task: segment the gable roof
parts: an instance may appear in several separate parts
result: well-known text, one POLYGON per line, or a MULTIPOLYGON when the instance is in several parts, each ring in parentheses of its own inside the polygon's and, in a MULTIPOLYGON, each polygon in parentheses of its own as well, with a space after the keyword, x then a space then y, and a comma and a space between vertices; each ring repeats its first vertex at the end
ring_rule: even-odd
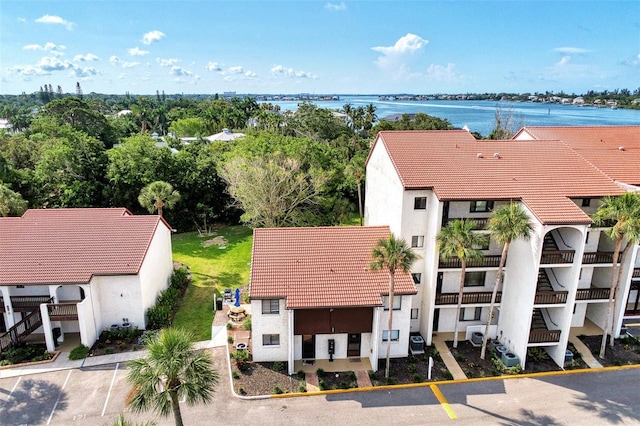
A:
POLYGON ((625 193, 623 189, 561 141, 496 141, 476 140, 468 131, 386 131, 380 132, 371 150, 381 143, 388 154, 405 189, 432 189, 440 201, 467 200, 522 200, 542 224, 592 223, 591 219, 570 198, 591 198, 625 193))
POLYGON ((0 218, 0 285, 27 285, 88 283, 94 275, 134 275, 138 273, 143 262, 152 239, 158 226, 170 227, 161 217, 153 215, 134 216, 125 208, 82 208, 78 209, 29 209, 20 218, 0 218))
POLYGON ((528 126, 521 129, 513 138, 516 139, 526 134, 535 139, 540 140, 550 139, 561 140, 586 160, 612 179, 616 181, 632 185, 640 186, 640 126, 562 126, 554 127, 528 126))
MULTIPOLYGON (((314 308, 382 306, 382 295, 388 295, 389 277, 385 270, 375 271, 369 270, 372 249, 379 240, 388 238, 390 231, 388 226, 371 227, 268 228, 254 230, 252 261, 250 284, 251 299, 273 299, 286 298, 287 309, 314 308)), ((395 294, 416 294, 417 291, 410 274, 397 271, 395 275, 395 294)))

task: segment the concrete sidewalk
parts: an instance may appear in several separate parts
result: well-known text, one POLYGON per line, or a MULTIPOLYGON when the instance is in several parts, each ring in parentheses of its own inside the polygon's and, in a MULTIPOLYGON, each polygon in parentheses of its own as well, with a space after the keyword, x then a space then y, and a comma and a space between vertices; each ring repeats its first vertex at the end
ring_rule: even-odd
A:
POLYGON ((445 342, 445 338, 442 336, 434 334, 432 340, 441 357, 447 368, 452 375, 454 380, 466 380, 467 376, 453 356, 445 342))

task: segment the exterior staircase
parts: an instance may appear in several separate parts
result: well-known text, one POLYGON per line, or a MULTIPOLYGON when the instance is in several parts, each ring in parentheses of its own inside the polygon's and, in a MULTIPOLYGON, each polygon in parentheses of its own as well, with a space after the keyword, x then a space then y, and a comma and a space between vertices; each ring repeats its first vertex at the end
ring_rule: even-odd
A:
MULTIPOLYGON (((0 336, 0 352, 4 351, 16 345, 42 325, 42 318, 39 306, 36 309, 0 336)), ((53 303, 53 298, 49 298, 46 303, 53 303)))
POLYGON ((545 269, 540 267, 539 271, 536 291, 539 292, 550 292, 554 291, 547 274, 545 269))
POLYGON ((544 238, 543 243, 543 251, 557 251, 560 249, 559 248, 553 237, 551 233, 547 233, 544 238))

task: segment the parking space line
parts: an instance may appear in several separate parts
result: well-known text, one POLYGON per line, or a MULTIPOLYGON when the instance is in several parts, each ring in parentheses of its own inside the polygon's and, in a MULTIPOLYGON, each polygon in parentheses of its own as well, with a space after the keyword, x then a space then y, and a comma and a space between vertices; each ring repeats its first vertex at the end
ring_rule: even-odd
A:
POLYGON ((21 378, 19 375, 18 379, 12 388, 10 392, 7 397, 7 404, 4 405, 0 407, 0 413, 4 410, 12 396, 12 395, 17 387, 21 380, 21 378))
POLYGON ((438 400, 450 419, 457 419, 457 416, 442 393, 436 385, 430 385, 430 387, 432 391, 438 400))
POLYGON ((119 366, 119 363, 117 363, 114 372, 113 376, 107 395, 102 412, 101 416, 104 416, 106 411, 107 406, 115 381, 119 366))
POLYGON ((60 390, 58 397, 54 405, 51 413, 46 424, 49 425, 51 421, 53 416, 62 396, 62 392, 65 388, 69 380, 71 374, 73 370, 69 370, 69 372, 61 389, 60 390))

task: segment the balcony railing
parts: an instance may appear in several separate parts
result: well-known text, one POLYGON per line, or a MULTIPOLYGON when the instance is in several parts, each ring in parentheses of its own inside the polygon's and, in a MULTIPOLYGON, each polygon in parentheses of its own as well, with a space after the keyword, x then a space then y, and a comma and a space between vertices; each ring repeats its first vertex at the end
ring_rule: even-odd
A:
MULTIPOLYGON (((14 311, 19 312, 31 312, 39 308, 40 304, 50 302, 50 296, 11 296, 10 298, 12 306, 14 311)), ((3 297, 0 297, 0 312, 5 312, 6 308, 3 297)))
MULTIPOLYGON (((583 258, 583 264, 612 264, 613 260, 613 252, 593 252, 591 253, 584 253, 583 258)), ((619 254, 618 260, 620 256, 619 254)))
POLYGON ((566 303, 567 299, 568 291, 538 291, 535 295, 534 304, 561 304, 566 303))
POLYGON ((466 218, 448 218, 443 225, 443 226, 447 226, 448 224, 449 223, 455 220, 460 220, 464 219, 466 221, 472 221, 476 223, 477 225, 476 229, 481 230, 487 229, 488 224, 489 222, 489 218, 474 218, 468 217, 466 218))
POLYGON ((640 268, 634 268, 633 275, 632 273, 632 278, 640 278, 640 268))
POLYGON ((575 252, 574 250, 544 250, 542 254, 541 260, 541 264, 562 264, 573 263, 575 252))
POLYGON ((560 338, 561 330, 531 330, 529 337, 529 343, 540 343, 555 342, 559 342, 560 338))
MULTIPOLYGON (((480 267, 498 267, 500 262, 501 255, 488 255, 476 260, 471 260, 467 261, 467 268, 480 267)), ((456 258, 444 259, 440 258, 439 264, 439 268, 461 268, 461 263, 460 259, 456 258)))
MULTIPOLYGON (((469 292, 467 293, 463 293, 462 304, 470 304, 491 303, 491 298, 492 292, 469 292)), ((436 305, 457 305, 458 301, 458 293, 441 293, 436 295, 436 305)), ((501 300, 501 292, 498 292, 496 296, 496 303, 499 303, 501 300)))
POLYGON ((602 288, 592 287, 587 289, 578 289, 576 293, 576 300, 588 300, 609 299, 610 289, 602 288))
POLYGON ((61 303, 59 304, 48 304, 47 306, 50 319, 54 321, 76 320, 78 319, 77 304, 75 303, 61 303))

